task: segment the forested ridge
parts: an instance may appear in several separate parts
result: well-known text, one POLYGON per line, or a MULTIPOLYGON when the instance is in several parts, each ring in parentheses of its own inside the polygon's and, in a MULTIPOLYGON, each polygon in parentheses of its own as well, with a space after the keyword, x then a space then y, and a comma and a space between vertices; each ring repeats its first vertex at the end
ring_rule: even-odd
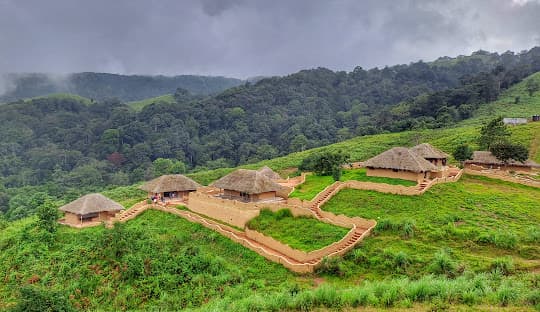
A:
MULTIPOLYGON (((138 112, 121 101, 113 99, 89 102, 67 97, 46 97, 0 105, 0 209, 8 219, 17 219, 32 213, 31 207, 35 207, 47 197, 74 198, 81 194, 115 185, 127 185, 168 172, 183 172, 234 166, 254 162, 340 141, 359 135, 445 127, 467 118, 482 104, 496 99, 500 92, 540 69, 540 47, 525 52, 497 54, 479 51, 468 57, 442 58, 430 63, 421 62, 367 70, 357 67, 351 72, 336 72, 322 68, 301 71, 284 77, 265 78, 253 84, 249 83, 229 89, 215 96, 196 95, 183 88, 177 88, 173 103, 159 102, 146 106, 138 112)), ((514 98, 515 105, 519 105, 520 98, 514 98)))
POLYGON ((4 81, 6 92, 0 95, 0 103, 5 102, 57 93, 70 93, 96 100, 102 100, 115 98, 125 101, 134 101, 174 92, 179 87, 187 90, 194 94, 202 94, 206 95, 220 92, 228 88, 239 85, 244 82, 239 79, 223 77, 187 75, 172 76, 124 75, 104 73, 83 72, 66 75, 50 75, 39 73, 17 74, 8 74, 0 78, 0 82, 4 81))

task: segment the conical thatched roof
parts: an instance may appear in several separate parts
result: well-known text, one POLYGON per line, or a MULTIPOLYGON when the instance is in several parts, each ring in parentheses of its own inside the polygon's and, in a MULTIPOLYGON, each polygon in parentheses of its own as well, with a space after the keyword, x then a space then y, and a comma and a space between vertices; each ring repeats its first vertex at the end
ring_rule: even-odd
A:
MULTIPOLYGON (((475 151, 473 154, 473 159, 465 161, 465 163, 479 164, 490 165, 504 165, 504 163, 495 157, 491 152, 487 151, 475 151)), ((533 167, 540 168, 540 164, 537 163, 531 160, 527 160, 524 162, 514 160, 510 160, 507 164, 512 166, 533 167)))
POLYGON ((281 176, 277 173, 267 166, 264 166, 257 171, 263 174, 263 175, 273 180, 276 180, 281 179, 281 176))
POLYGON ((59 208, 59 210, 66 212, 70 212, 76 214, 83 215, 91 213, 102 212, 119 211, 125 209, 121 205, 110 199, 98 193, 94 193, 83 196, 76 200, 59 208))
POLYGON ((172 192, 177 191, 193 191, 202 186, 201 185, 189 178, 183 175, 179 174, 173 175, 164 175, 147 182, 139 188, 143 190, 152 193, 172 192))
POLYGON ((274 182, 259 171, 243 169, 239 169, 225 176, 211 184, 211 186, 223 189, 232 190, 249 194, 258 194, 268 192, 278 191, 282 189, 282 186, 274 182))
POLYGON ((418 155, 426 159, 445 159, 449 157, 449 155, 438 149, 427 143, 422 143, 411 148, 412 151, 418 155))
POLYGON ((394 147, 366 161, 365 166, 367 167, 385 169, 395 169, 415 172, 438 171, 436 167, 422 157, 416 154, 409 149, 404 147, 394 147))

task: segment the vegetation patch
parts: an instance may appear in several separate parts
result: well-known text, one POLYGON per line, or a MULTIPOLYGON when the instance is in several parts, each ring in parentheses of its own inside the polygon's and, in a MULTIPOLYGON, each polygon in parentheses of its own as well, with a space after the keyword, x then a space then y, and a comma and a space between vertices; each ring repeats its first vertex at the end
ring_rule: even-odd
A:
MULTIPOLYGON (((312 174, 306 176, 305 182, 295 187, 295 191, 289 196, 305 200, 311 200, 319 193, 334 182, 333 176, 321 176, 312 174)), ((417 182, 394 178, 376 177, 367 176, 365 167, 364 168, 356 169, 343 170, 340 181, 348 181, 353 180, 365 182, 384 183, 394 185, 415 186, 417 182)))
POLYGON ((335 213, 378 220, 374 235, 364 240, 358 256, 353 252, 346 256, 345 267, 351 272, 365 271, 368 276, 379 277, 390 275, 418 276, 427 272, 444 274, 449 276, 458 275, 464 270, 487 272, 497 269, 509 275, 516 270, 527 270, 532 260, 537 266, 540 248, 538 237, 538 225, 540 221, 540 208, 537 203, 540 195, 539 189, 482 177, 464 175, 459 182, 435 185, 422 196, 406 196, 366 191, 346 189, 341 191, 324 205, 321 209, 335 213), (406 270, 399 270, 389 262, 397 252, 404 252, 411 256, 406 270))
POLYGON ((0 274, 2 281, 0 288, 0 310, 4 311, 15 302, 19 302, 16 311, 47 311, 47 307, 56 307, 50 311, 71 311, 70 305, 80 310, 151 310, 154 306, 167 311, 198 307, 210 300, 239 294, 246 297, 246 293, 265 286, 269 290, 275 287, 281 289, 294 280, 294 275, 282 266, 268 261, 250 250, 198 224, 192 223, 176 216, 158 211, 148 210, 130 222, 116 225, 112 230, 100 227, 76 229, 60 226, 56 234, 47 233, 34 226, 34 222, 31 218, 15 222, 0 232, 0 274))
POLYGON ((346 181, 353 180, 365 182, 382 183, 393 185, 414 186, 418 183, 414 182, 416 181, 412 181, 395 178, 378 177, 370 176, 366 176, 367 169, 365 168, 358 169, 344 170, 340 181, 346 181))
POLYGON ((344 228, 321 222, 311 217, 294 217, 289 209, 283 209, 276 212, 275 213, 267 209, 263 209, 258 217, 251 220, 248 224, 248 228, 258 231, 288 245, 293 248, 308 252, 320 249, 340 240, 347 234, 350 229, 344 228))

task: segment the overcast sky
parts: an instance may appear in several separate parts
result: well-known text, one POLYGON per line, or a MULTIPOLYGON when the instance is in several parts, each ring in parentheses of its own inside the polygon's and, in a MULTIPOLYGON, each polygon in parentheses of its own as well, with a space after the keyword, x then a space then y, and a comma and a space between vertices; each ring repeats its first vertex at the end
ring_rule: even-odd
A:
POLYGON ((222 75, 243 78, 259 75, 281 75, 319 66, 348 71, 359 65, 366 68, 423 60, 428 61, 441 56, 454 56, 470 53, 479 49, 501 52, 510 50, 518 52, 540 44, 540 0, 465 0, 461 1, 427 0, 423 1, 377 0, 304 0, 300 1, 288 0, 210 0, 192 1, 162 0, 158 1, 124 0, 0 0, 0 72, 38 72, 59 73, 91 71, 131 74, 191 74, 222 75))

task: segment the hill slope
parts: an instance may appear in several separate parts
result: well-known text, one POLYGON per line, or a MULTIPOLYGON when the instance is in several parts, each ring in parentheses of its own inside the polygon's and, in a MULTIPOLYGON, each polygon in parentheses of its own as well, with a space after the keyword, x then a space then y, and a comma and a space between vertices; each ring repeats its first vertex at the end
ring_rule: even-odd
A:
MULTIPOLYGON (((442 305, 477 305, 525 307, 538 303, 536 283, 540 252, 540 208, 536 203, 540 190, 490 179, 465 176, 460 182, 436 185, 421 197, 398 196, 367 191, 344 190, 322 208, 330 211, 379 219, 379 224, 374 234, 340 260, 326 263, 316 275, 299 276, 206 228, 160 211, 148 211, 136 218, 111 230, 100 227, 77 230, 61 226, 55 235, 39 230, 33 217, 0 226, 0 276, 4 276, 0 288, 0 309, 6 309, 21 301, 19 290, 24 287, 34 290, 34 300, 42 295, 53 301, 63 296, 69 304, 81 310, 135 310, 197 308, 210 311, 297 310, 311 310, 317 307, 329 308, 371 306, 380 309, 393 306, 423 306, 421 310, 442 305)), ((123 198, 123 192, 112 191, 107 194, 114 199, 123 198)))
POLYGON ((136 101, 169 93, 174 93, 177 88, 183 88, 194 94, 210 94, 217 93, 229 88, 240 85, 244 81, 234 78, 186 75, 168 77, 164 76, 124 75, 86 72, 60 76, 53 76, 39 73, 33 74, 9 74, 4 77, 0 77, 8 87, 8 91, 4 94, 0 94, 0 103, 12 101, 55 93, 70 93, 97 100, 102 100, 110 98, 117 98, 123 101, 136 101))

